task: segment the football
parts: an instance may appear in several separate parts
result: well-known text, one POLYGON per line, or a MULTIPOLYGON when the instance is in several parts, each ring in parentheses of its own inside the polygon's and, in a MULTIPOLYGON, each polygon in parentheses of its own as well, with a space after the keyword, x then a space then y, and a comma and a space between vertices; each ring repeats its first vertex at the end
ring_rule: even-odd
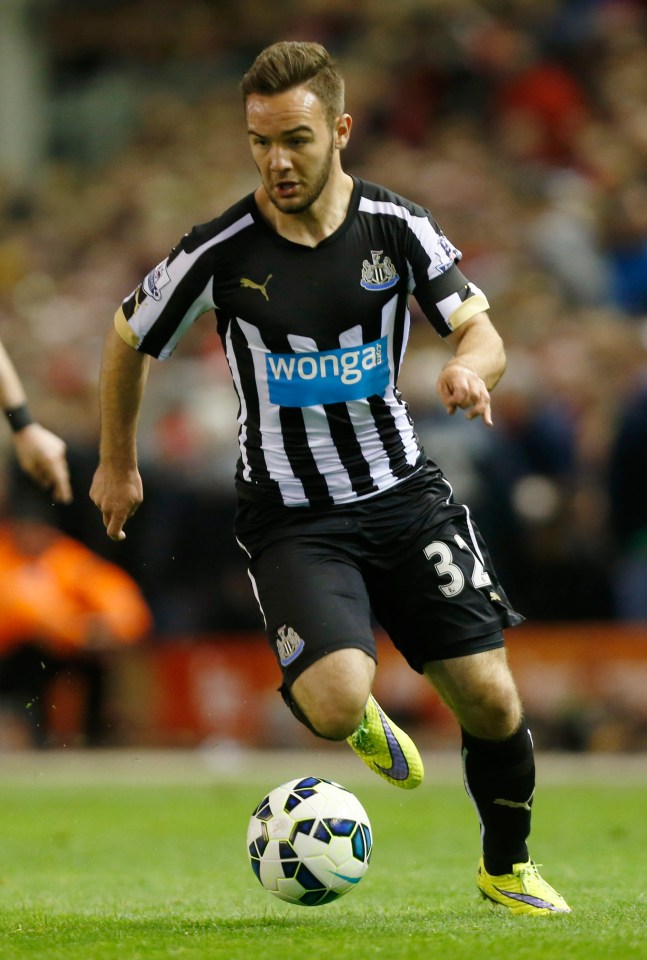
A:
POLYGON ((312 776, 286 782, 270 791, 257 806, 250 819, 247 834, 247 847, 252 869, 264 888, 279 899, 304 906, 314 906, 328 903, 347 893, 357 885, 368 869, 372 848, 372 830, 367 814, 356 796, 339 784, 312 776))

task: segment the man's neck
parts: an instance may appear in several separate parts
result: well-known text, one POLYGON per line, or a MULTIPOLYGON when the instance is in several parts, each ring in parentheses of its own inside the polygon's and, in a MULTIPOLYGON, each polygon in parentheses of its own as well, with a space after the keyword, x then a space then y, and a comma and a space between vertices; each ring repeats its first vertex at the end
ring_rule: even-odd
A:
POLYGON ((292 214, 282 212, 270 200, 263 186, 259 186, 255 193, 256 202, 260 212, 278 234, 289 241, 311 247, 315 247, 321 242, 336 232, 345 220, 353 191, 354 182, 350 176, 340 171, 339 176, 331 179, 318 199, 305 212, 292 214))

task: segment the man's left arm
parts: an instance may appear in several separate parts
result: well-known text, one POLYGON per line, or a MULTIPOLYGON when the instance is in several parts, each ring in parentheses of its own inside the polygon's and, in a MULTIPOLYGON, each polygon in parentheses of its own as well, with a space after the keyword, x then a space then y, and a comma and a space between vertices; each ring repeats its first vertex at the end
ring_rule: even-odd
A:
POLYGON ((506 361, 503 341, 485 312, 479 312, 459 325, 446 339, 455 354, 444 366, 438 378, 437 391, 448 413, 453 414, 456 409, 463 409, 468 420, 481 416, 488 426, 492 425, 490 393, 505 371, 506 361))

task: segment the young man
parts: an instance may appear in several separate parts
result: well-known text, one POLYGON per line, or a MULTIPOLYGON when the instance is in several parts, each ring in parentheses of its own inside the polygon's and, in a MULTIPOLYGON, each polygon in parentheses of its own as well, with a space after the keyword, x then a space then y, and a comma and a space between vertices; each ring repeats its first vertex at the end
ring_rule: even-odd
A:
POLYGON ((413 294, 436 331, 447 340, 454 354, 440 373, 437 389, 449 413, 461 409, 491 426, 490 393, 506 366, 503 346, 487 315, 486 296, 458 270, 459 251, 446 239, 427 211, 381 187, 348 176, 339 159, 349 139, 352 120, 344 111, 343 82, 325 49, 315 43, 283 42, 263 50, 242 81, 250 147, 262 181, 257 190, 210 223, 194 228, 123 303, 106 343, 101 381, 102 431, 100 462, 90 491, 112 539, 124 538, 123 526, 143 500, 137 465, 136 425, 151 356, 167 358, 191 322, 213 308, 240 403, 237 538, 249 558, 249 572, 283 676, 282 695, 296 716, 321 737, 347 741, 372 769, 393 784, 410 789, 423 779, 422 763, 413 742, 385 716, 371 694, 376 665, 371 609, 414 670, 424 673, 455 714, 462 729, 466 784, 482 822, 483 848, 477 882, 484 896, 518 914, 569 912, 566 902, 540 877, 526 850, 535 777, 532 743, 504 653, 502 628, 522 622, 508 603, 467 507, 453 503, 451 487, 437 466, 425 457, 396 384, 409 330, 408 295, 413 294))
POLYGON ((66 446, 63 440, 32 419, 21 380, 3 345, 0 341, 0 404, 12 430, 15 453, 20 466, 40 487, 51 491, 52 499, 62 503, 68 503, 73 499, 66 454, 66 446))

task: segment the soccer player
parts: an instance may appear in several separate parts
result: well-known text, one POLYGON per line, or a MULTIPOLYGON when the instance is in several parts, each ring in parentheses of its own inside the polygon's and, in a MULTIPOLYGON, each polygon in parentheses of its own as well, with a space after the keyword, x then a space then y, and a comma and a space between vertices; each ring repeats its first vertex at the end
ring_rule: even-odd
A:
POLYGON ((72 492, 66 454, 66 446, 63 440, 32 419, 27 403, 25 391, 19 376, 2 342, 0 342, 0 404, 11 427, 15 452, 19 465, 39 486, 50 491, 54 500, 63 503, 72 502, 72 492))
POLYGON ((454 502, 450 483, 424 452, 396 383, 409 331, 408 299, 411 294, 453 353, 439 375, 437 389, 446 409, 492 424, 490 393, 505 369, 503 342, 488 318, 486 295, 459 270, 460 251, 446 238, 427 210, 383 188, 348 175, 340 163, 353 123, 345 109, 343 80, 326 50, 317 43, 277 42, 260 54, 242 80, 248 139, 261 181, 257 189, 214 220, 194 228, 121 304, 105 345, 101 379, 102 432, 99 465, 90 491, 111 539, 124 539, 124 526, 143 500, 135 439, 150 357, 168 358, 188 326, 213 309, 239 401, 236 538, 247 555, 250 576, 283 677, 282 696, 297 717, 319 736, 347 742, 373 770, 400 788, 416 787, 423 777, 422 762, 413 742, 387 718, 370 693, 377 665, 371 610, 413 669, 425 675, 455 714, 462 731, 466 786, 482 822, 483 852, 476 881, 484 896, 517 914, 568 913, 567 903, 540 876, 527 848, 535 779, 532 741, 505 654, 502 629, 523 621, 508 603, 468 507, 454 502))

